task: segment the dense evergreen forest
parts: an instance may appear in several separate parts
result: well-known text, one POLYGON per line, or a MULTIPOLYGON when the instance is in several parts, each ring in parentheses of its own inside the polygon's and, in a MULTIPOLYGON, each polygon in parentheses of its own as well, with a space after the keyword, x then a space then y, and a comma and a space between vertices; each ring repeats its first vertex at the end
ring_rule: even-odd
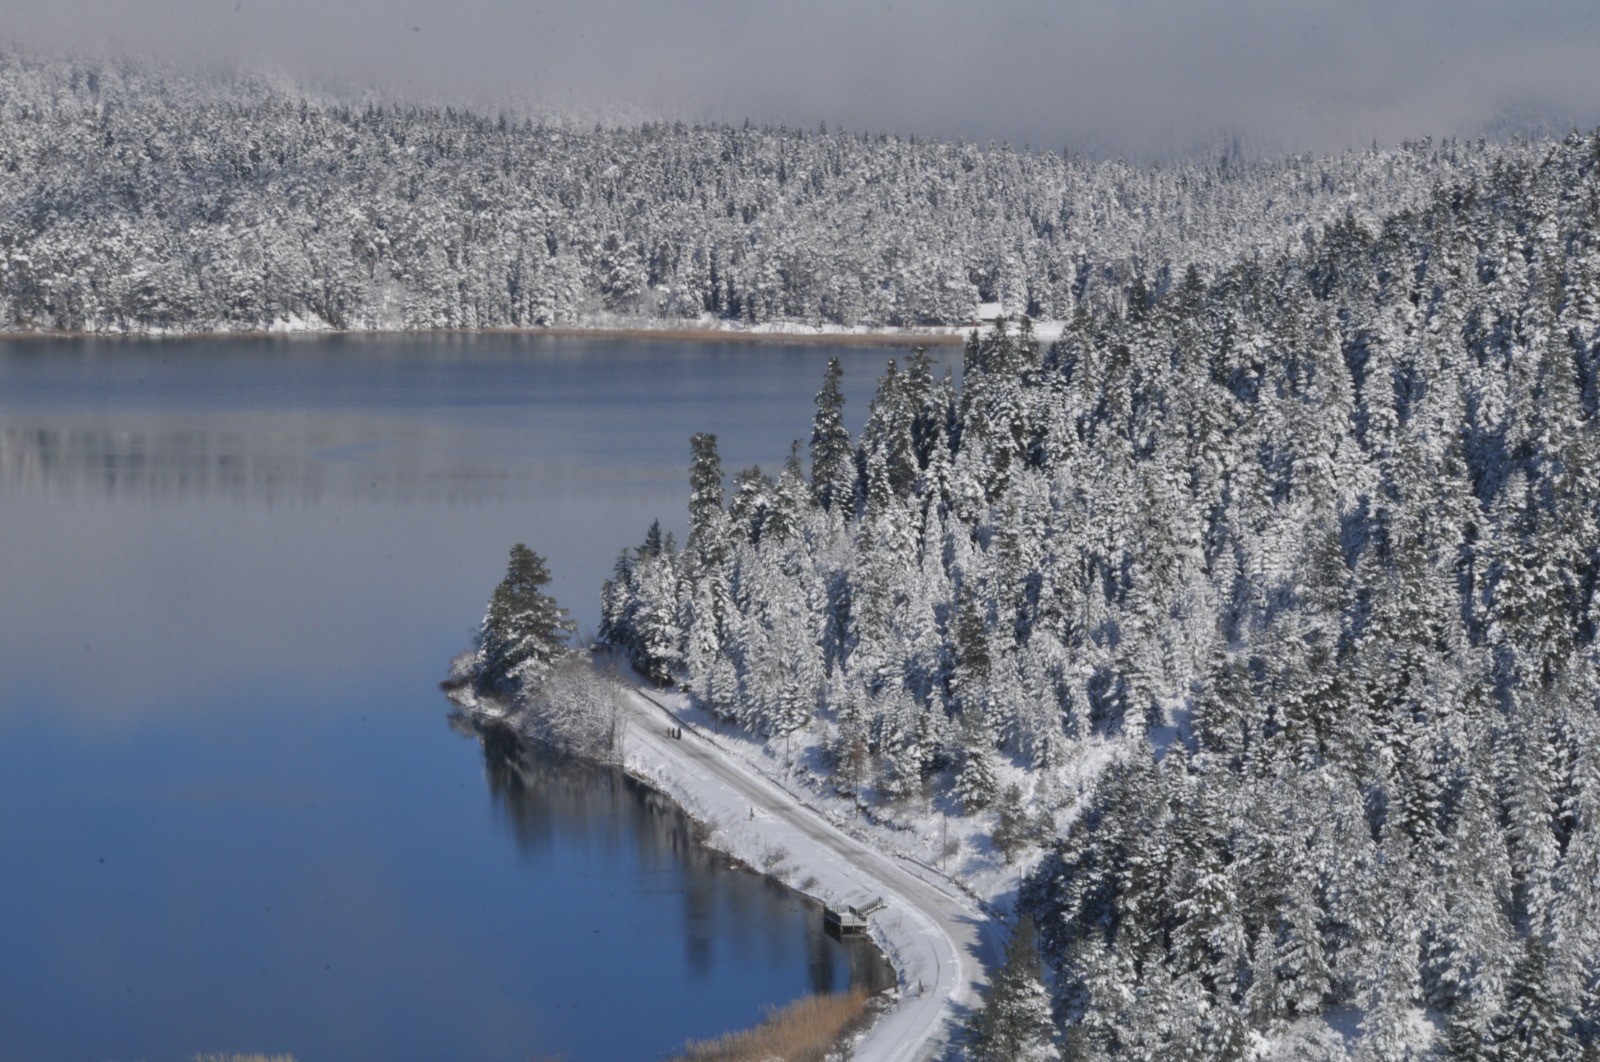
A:
MULTIPOLYGON (((680 546, 656 530, 621 558, 603 593, 603 637, 725 718, 767 735, 804 735, 827 748, 833 785, 881 807, 931 790, 992 821, 997 844, 1045 849, 1021 889, 1050 975, 1057 1046, 1069 1058, 1436 1058, 1546 1060, 1600 1057, 1600 133, 1498 158, 1373 224, 1341 215, 1281 252, 1186 268, 1174 280, 1134 273, 1118 296, 1078 301, 1071 325, 1049 349, 1002 321, 969 342, 959 388, 917 356, 884 374, 859 438, 845 430, 836 364, 819 391, 806 468, 799 446, 780 475, 738 472, 727 495, 714 437, 693 440, 689 536, 680 546), (1105 763, 1081 800, 1060 782, 1093 749, 1105 763)), ((1150 178, 1260 194, 1277 178, 1319 162, 1234 178, 1203 169, 1150 178)), ((1000 152, 974 158, 1074 173, 1072 165, 1000 152)), ((1403 184, 1433 152, 1394 155, 1403 184)), ((963 149, 880 145, 863 151, 957 153, 963 149)), ((1359 175, 1375 160, 1330 162, 1359 175)), ((1089 186, 1120 171, 1081 170, 1089 186)))
POLYGON ((1134 276, 1163 295, 1192 263, 1208 281, 1239 258, 1272 257, 1346 216, 1369 227, 1391 212, 1422 203, 1438 183, 1487 178, 1501 159, 1526 157, 1534 146, 1422 141, 1394 149, 1249 163, 1233 150, 1209 160, 1149 168, 1052 152, 832 132, 662 123, 615 127, 322 97, 270 78, 239 73, 203 75, 131 59, 93 63, 0 52, 0 329, 133 332, 294 328, 456 328, 690 320, 881 326, 970 323, 980 302, 1057 321, 1084 309, 1118 308, 1134 276))

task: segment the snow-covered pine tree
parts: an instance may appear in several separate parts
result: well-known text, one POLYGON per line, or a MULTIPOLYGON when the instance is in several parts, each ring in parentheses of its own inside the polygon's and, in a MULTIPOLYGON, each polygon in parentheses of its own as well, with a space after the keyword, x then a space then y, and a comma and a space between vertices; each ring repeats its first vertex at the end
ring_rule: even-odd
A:
POLYGON ((566 637, 575 627, 554 599, 542 590, 551 581, 543 558, 520 542, 511 548, 507 573, 494 590, 478 632, 473 681, 482 689, 515 694, 536 687, 551 671, 562 652, 566 637))
POLYGON ((979 724, 964 724, 959 730, 959 767, 951 789, 951 794, 969 815, 989 807, 999 792, 999 775, 993 747, 986 730, 979 724))
POLYGON ((843 370, 838 358, 830 358, 822 386, 815 398, 816 409, 810 443, 813 494, 818 505, 827 510, 852 507, 855 494, 856 471, 853 446, 843 419, 844 398, 841 385, 843 370))
POLYGON ((996 974, 983 1003, 969 1026, 968 1056, 977 1062, 1045 1062, 1061 1058, 1055 1042, 1050 1000, 1041 978, 1041 968, 1036 942, 1037 931, 1032 915, 1025 912, 1017 920, 1007 944, 1004 965, 996 974))

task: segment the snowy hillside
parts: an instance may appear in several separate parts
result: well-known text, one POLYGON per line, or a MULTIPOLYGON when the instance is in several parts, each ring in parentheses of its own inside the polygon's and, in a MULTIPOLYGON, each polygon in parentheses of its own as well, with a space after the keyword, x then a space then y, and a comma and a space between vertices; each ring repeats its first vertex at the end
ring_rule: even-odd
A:
POLYGON ((512 327, 682 321, 897 326, 970 323, 980 302, 1052 321, 1124 302, 1130 282, 1162 295, 1192 263, 1208 281, 1240 258, 1271 257, 1347 217, 1364 225, 1424 200, 1437 183, 1487 176, 1504 159, 1523 159, 1536 147, 1420 142, 1398 148, 1247 164, 1231 156, 1156 169, 991 146, 781 129, 650 125, 585 128, 493 114, 344 102, 255 75, 205 76, 141 62, 69 62, 0 54, 0 329, 133 332, 512 327))

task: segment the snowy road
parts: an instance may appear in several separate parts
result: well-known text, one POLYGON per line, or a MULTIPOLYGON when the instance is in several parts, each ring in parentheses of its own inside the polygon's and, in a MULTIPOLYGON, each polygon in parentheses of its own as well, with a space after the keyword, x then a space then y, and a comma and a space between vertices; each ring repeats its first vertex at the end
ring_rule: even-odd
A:
POLYGON ((888 907, 870 918, 872 934, 897 971, 901 998, 857 1047, 854 1057, 863 1062, 911 1062, 940 1056, 974 1004, 997 949, 995 933, 976 904, 936 874, 857 841, 709 735, 684 725, 681 740, 667 737, 668 728, 678 725, 665 706, 630 686, 626 700, 631 717, 625 741, 627 768, 666 792, 712 829, 712 844, 756 866, 782 850, 791 881, 816 878, 802 890, 833 903, 864 905, 881 895, 888 907))

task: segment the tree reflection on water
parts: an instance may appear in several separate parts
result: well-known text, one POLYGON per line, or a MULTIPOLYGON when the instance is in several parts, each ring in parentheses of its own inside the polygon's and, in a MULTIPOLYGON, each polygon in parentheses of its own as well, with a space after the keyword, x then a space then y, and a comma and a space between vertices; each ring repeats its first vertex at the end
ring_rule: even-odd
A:
POLYGON ((652 889, 671 889, 681 894, 685 954, 692 978, 708 979, 718 950, 786 954, 801 944, 811 991, 826 994, 859 985, 875 993, 894 984, 894 972, 870 941, 860 938, 834 939, 823 931, 821 905, 770 878, 739 866, 704 842, 704 830, 665 795, 616 768, 565 757, 541 745, 525 741, 504 725, 476 726, 456 715, 451 725, 480 739, 494 810, 524 856, 542 856, 561 844, 585 844, 615 852, 624 844, 652 889))

